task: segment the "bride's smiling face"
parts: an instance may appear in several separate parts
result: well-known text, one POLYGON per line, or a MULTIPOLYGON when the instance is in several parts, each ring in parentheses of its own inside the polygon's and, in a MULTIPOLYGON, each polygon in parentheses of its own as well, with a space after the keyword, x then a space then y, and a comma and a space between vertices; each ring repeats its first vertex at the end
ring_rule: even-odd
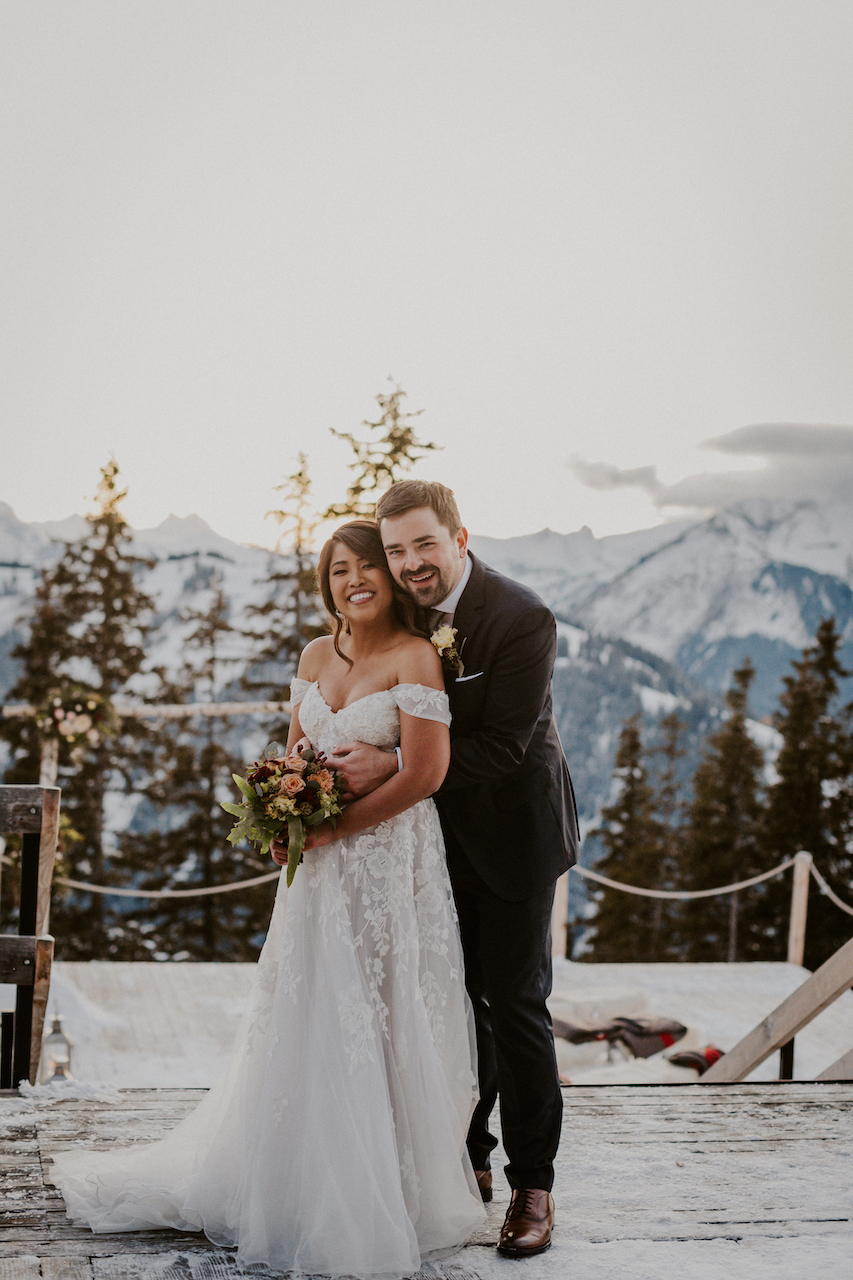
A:
POLYGON ((384 565, 379 565, 353 551, 341 542, 336 542, 333 547, 329 570, 329 585, 334 606, 339 615, 351 623, 370 622, 391 614, 393 609, 393 598, 390 574, 384 565))

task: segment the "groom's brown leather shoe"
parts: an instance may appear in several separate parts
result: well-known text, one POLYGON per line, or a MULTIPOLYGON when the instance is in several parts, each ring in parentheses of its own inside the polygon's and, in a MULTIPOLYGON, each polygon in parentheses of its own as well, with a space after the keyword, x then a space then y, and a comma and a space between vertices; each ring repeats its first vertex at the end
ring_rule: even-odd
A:
POLYGON ((482 1171, 475 1170, 475 1175, 483 1203, 487 1203, 491 1201, 493 1197, 492 1171, 489 1169, 482 1171))
POLYGON ((510 1257, 525 1257, 540 1253, 550 1247, 554 1216, 554 1202, 550 1192, 538 1189, 517 1189, 513 1191, 497 1247, 502 1255, 510 1257))

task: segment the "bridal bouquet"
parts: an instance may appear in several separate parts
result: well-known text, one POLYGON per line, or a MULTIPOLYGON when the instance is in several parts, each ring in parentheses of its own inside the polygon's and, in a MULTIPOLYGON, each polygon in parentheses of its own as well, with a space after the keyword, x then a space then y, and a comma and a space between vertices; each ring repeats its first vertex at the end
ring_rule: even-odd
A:
POLYGON ((245 778, 236 774, 232 776, 244 799, 238 804, 223 802, 220 807, 238 819, 228 836, 229 843, 236 844, 244 838, 259 848, 261 855, 268 853, 272 839, 281 838, 288 846, 287 885, 291 884, 305 844, 307 829, 328 819, 334 827, 341 810, 339 784, 334 771, 326 767, 325 757, 309 748, 289 755, 279 743, 271 743, 266 747, 262 757, 248 770, 245 778))

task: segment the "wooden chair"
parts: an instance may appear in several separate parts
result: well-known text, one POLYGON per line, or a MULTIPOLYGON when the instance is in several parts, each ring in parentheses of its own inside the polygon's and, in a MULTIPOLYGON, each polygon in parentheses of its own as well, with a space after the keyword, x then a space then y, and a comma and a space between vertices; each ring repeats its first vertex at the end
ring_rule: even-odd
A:
POLYGON ((54 940, 48 933, 51 884, 58 832, 60 788, 52 786, 0 786, 0 832, 22 835, 21 875, 18 935, 0 934, 0 982, 13 984, 17 987, 15 1011, 3 1012, 0 1051, 0 1088, 10 1088, 25 1078, 35 1085, 39 1067, 42 1035, 49 990, 54 940))

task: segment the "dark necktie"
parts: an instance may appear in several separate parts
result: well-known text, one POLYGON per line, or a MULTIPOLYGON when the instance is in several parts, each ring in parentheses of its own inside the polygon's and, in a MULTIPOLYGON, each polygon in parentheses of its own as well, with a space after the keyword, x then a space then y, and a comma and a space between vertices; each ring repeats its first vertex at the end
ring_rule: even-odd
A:
POLYGON ((451 626, 453 617, 451 613, 445 612, 439 609, 434 608, 429 610, 429 623, 432 633, 446 625, 451 626))

